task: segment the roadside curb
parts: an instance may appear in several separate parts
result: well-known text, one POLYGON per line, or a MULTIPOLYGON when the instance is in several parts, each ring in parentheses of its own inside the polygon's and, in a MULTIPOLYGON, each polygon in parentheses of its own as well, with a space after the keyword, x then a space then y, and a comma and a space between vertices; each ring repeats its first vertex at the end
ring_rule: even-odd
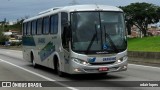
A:
POLYGON ((143 58, 139 58, 135 57, 137 58, 133 57, 129 57, 128 60, 129 63, 142 65, 153 66, 160 67, 160 59, 153 59, 143 58))

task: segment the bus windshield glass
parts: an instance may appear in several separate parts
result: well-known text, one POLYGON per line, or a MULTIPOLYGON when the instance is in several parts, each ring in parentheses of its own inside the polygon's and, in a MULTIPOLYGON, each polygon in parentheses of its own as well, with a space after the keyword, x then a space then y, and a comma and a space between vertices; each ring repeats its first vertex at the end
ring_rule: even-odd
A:
POLYGON ((118 52, 126 50, 127 46, 126 33, 124 21, 124 17, 122 12, 104 12, 98 11, 95 12, 87 11, 83 12, 72 12, 71 15, 71 21, 72 39, 72 50, 76 52, 86 53, 90 54, 91 53, 118 53, 118 52))

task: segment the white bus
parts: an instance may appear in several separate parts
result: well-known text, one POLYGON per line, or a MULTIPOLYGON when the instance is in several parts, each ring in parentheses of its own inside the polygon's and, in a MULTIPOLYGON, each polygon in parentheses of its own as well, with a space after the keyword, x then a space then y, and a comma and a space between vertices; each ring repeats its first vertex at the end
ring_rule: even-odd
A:
POLYGON ((64 73, 74 74, 105 73, 112 72, 123 71, 127 70, 127 39, 124 19, 124 15, 122 10, 116 7, 104 5, 74 5, 70 6, 54 8, 41 12, 37 16, 24 20, 23 25, 23 57, 24 59, 32 62, 33 66, 40 65, 55 69, 60 76, 64 75, 64 73))

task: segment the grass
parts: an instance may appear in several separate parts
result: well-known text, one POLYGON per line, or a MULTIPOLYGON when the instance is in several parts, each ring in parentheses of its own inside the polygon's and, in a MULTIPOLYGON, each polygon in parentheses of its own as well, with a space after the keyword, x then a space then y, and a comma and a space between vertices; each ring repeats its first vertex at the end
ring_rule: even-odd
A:
POLYGON ((153 36, 155 37, 150 37, 136 38, 129 38, 128 41, 128 51, 137 51, 152 52, 160 52, 160 36, 153 36))

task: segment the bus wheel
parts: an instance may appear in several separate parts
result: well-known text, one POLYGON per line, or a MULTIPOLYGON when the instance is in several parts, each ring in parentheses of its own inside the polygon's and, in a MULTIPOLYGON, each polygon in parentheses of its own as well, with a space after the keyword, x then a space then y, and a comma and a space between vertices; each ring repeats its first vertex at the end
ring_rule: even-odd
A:
POLYGON ((35 64, 35 59, 34 61, 33 59, 32 64, 35 69, 37 66, 36 62, 35 64))
POLYGON ((31 58, 32 64, 34 68, 37 68, 38 65, 36 63, 34 59, 33 53, 31 53, 31 58))
POLYGON ((56 63, 56 68, 57 74, 61 77, 65 76, 63 75, 65 74, 61 71, 60 70, 60 66, 58 60, 56 63))

